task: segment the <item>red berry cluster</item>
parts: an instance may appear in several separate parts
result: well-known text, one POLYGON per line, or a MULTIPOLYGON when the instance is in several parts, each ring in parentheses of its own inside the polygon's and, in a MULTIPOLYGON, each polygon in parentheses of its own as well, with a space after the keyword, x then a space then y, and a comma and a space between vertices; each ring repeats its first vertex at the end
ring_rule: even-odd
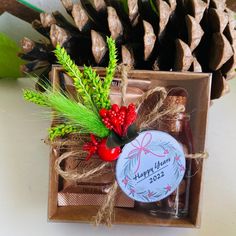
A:
POLYGON ((91 140, 90 142, 84 144, 83 149, 84 151, 88 152, 88 154, 86 158, 86 160, 89 160, 93 155, 97 153, 101 160, 106 161, 110 162, 116 160, 121 152, 121 148, 119 147, 111 148, 107 147, 106 142, 107 144, 107 139, 105 138, 99 141, 96 140, 95 136, 91 134, 90 136, 91 140))
POLYGON ((134 104, 131 104, 127 107, 124 106, 120 107, 116 104, 113 104, 110 110, 102 109, 100 111, 100 115, 102 118, 103 122, 108 129, 113 130, 120 136, 125 136, 127 132, 128 127, 132 124, 133 124, 136 119, 136 115, 135 106, 134 104))

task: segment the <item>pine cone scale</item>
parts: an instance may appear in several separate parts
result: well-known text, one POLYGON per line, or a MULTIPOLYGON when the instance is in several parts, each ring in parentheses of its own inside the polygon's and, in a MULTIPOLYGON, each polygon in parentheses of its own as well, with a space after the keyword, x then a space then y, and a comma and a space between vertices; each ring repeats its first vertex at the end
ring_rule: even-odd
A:
MULTIPOLYGON (((39 51, 40 46, 37 42, 33 42, 35 50, 23 48, 19 56, 30 61, 24 68, 28 70, 33 70, 39 67, 47 71, 48 65, 56 63, 51 51, 58 43, 65 48, 78 65, 107 66, 107 47, 105 37, 111 35, 116 40, 118 49, 118 60, 136 69, 149 69, 153 68, 161 70, 204 72, 213 74, 212 99, 217 98, 228 91, 227 80, 235 76, 236 58, 236 26, 235 13, 228 8, 225 0, 126 0, 82 0, 75 4, 70 0, 60 0, 67 12, 74 20, 74 24, 69 23, 59 11, 51 14, 44 13, 40 15, 40 20, 33 21, 33 27, 44 36, 50 40, 50 46, 45 46, 43 50, 39 51)), ((234 6, 233 1, 228 1, 234 6)))

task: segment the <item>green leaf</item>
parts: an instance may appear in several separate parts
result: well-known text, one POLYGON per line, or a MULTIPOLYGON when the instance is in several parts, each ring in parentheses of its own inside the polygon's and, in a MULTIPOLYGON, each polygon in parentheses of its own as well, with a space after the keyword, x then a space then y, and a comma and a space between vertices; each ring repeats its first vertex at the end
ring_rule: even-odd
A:
POLYGON ((9 37, 2 33, 0 33, 0 78, 17 78, 21 76, 20 69, 20 65, 24 64, 24 61, 17 57, 17 53, 20 51, 16 43, 9 38, 9 37))
POLYGON ((114 148, 118 146, 123 146, 128 143, 132 142, 139 134, 137 131, 137 128, 135 124, 134 124, 130 126, 129 127, 127 131, 127 136, 125 137, 121 137, 113 131, 111 133, 108 137, 107 140, 107 146, 110 148, 114 148))
POLYGON ((130 126, 129 127, 127 131, 127 137, 126 137, 130 142, 134 140, 139 134, 135 123, 130 126))
POLYGON ((107 147, 112 148, 114 148, 118 146, 122 146, 123 145, 123 141, 120 136, 116 134, 116 133, 112 131, 110 135, 108 136, 107 141, 107 147))

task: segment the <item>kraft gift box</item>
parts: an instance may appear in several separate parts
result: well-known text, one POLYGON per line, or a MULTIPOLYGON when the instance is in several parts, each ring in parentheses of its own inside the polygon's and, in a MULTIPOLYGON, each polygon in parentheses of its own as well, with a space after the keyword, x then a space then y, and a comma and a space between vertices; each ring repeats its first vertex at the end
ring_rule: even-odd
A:
MULTIPOLYGON (((129 79, 127 93, 127 100, 130 102, 135 101, 144 92, 157 86, 166 87, 183 87, 189 94, 187 111, 191 117, 191 126, 196 153, 202 153, 206 151, 205 146, 207 127, 207 120, 210 101, 211 75, 202 73, 186 73, 151 71, 130 70, 128 74, 129 79)), ((52 146, 50 158, 50 177, 48 207, 48 217, 50 221, 75 222, 79 222, 92 223, 97 212, 105 197, 105 192, 101 193, 97 192, 89 194, 82 191, 76 190, 76 185, 65 184, 65 180, 58 176, 54 168, 55 161, 62 152, 63 154, 63 148, 52 146)), ((189 213, 188 217, 182 219, 170 218, 162 218, 149 215, 142 211, 137 210, 133 201, 120 192, 116 198, 113 224, 144 225, 151 225, 162 226, 195 228, 200 226, 202 206, 202 198, 204 163, 207 160, 199 159, 197 166, 193 161, 192 169, 195 174, 192 177, 191 181, 189 205, 189 213)), ((52 83, 54 88, 66 90, 72 97, 74 93, 74 89, 72 81, 63 71, 61 67, 55 65, 52 70, 51 77, 52 83)), ((119 104, 119 93, 120 75, 117 71, 111 92, 111 100, 119 104)), ((97 71, 101 77, 106 74, 104 68, 97 68, 97 71)), ((53 118, 52 125, 56 122, 53 118)))

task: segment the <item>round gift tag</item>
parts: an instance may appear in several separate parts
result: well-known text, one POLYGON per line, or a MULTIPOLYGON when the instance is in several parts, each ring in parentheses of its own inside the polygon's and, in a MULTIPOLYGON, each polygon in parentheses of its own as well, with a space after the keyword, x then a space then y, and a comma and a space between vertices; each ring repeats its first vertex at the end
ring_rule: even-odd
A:
POLYGON ((116 169, 116 175, 117 181, 120 187, 126 195, 135 200, 141 202, 155 202, 165 198, 175 191, 184 176, 185 170, 185 157, 182 146, 178 142, 178 141, 168 134, 160 131, 144 131, 133 141, 124 146, 117 162, 116 169))

